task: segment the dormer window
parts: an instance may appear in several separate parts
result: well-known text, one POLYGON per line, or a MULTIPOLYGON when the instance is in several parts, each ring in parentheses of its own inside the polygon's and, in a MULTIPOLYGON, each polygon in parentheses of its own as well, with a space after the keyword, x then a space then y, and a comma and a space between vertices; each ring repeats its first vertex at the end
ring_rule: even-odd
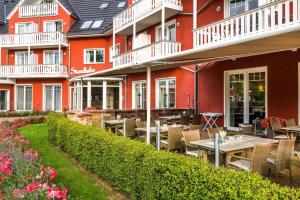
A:
POLYGON ((108 3, 103 3, 100 5, 100 9, 104 9, 108 7, 109 3, 107 2, 108 3))
POLYGON ((126 4, 126 2, 121 2, 118 4, 118 8, 123 8, 126 4))

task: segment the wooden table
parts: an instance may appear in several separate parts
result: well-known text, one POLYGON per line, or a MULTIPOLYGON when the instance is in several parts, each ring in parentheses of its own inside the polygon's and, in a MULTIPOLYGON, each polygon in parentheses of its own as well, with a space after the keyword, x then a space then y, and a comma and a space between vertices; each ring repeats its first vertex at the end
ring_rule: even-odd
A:
MULTIPOLYGON (((124 119, 118 119, 120 120, 116 119, 118 120, 106 120, 102 122, 107 125, 109 127, 109 131, 111 132, 111 128, 114 127, 117 129, 117 126, 123 125, 124 121, 124 119)), ((115 130, 115 133, 117 133, 117 130, 115 130)))
POLYGON ((180 115, 174 115, 170 116, 165 116, 159 117, 159 119, 164 120, 166 120, 168 122, 174 123, 174 121, 180 121, 181 118, 180 115))
POLYGON ((281 129, 284 130, 288 132, 288 133, 299 134, 300 134, 300 126, 294 126, 290 127, 285 127, 281 129))
MULTIPOLYGON (((263 143, 278 143, 278 141, 276 140, 262 138, 258 137, 250 136, 242 135, 244 136, 230 136, 225 139, 225 143, 220 144, 219 146, 220 152, 226 154, 226 166, 228 166, 229 160, 230 155, 232 155, 236 153, 244 152, 245 150, 252 149, 256 144, 263 143)), ((206 140, 201 140, 192 142, 190 143, 196 146, 201 150, 203 151, 203 159, 208 162, 208 152, 213 150, 214 152, 215 148, 214 140, 210 139, 206 140)))

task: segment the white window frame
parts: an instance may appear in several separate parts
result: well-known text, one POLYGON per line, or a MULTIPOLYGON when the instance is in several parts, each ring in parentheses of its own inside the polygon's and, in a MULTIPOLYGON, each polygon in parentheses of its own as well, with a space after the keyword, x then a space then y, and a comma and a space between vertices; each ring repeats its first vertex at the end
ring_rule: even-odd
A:
MULTIPOLYGON (((146 80, 140 80, 138 81, 132 81, 132 109, 145 109, 147 108, 143 108, 143 95, 140 99, 140 102, 141 108, 137 108, 136 95, 136 91, 135 89, 136 85, 140 85, 140 92, 142 95, 142 90, 141 86, 142 84, 146 84, 146 80)), ((144 98, 146 99, 146 95, 144 98)), ((147 85, 146 86, 147 88, 147 85)))
MULTIPOLYGON (((238 127, 230 127, 230 103, 229 98, 230 94, 229 81, 229 77, 230 75, 239 74, 244 74, 244 91, 249 91, 249 83, 248 74, 251 73, 260 72, 264 72, 265 74, 265 117, 268 117, 268 70, 267 66, 262 66, 264 67, 257 67, 241 69, 234 70, 224 71, 224 126, 228 128, 228 130, 238 131, 238 127)), ((244 123, 249 123, 249 100, 248 102, 249 97, 249 93, 245 92, 244 93, 244 123)))
MULTIPOLYGON (((37 24, 31 21, 32 22, 21 22, 15 23, 15 34, 27 34, 25 33, 19 33, 19 25, 24 24, 31 24, 34 28, 35 24, 38 32, 38 30, 39 28, 37 24)), ((28 33, 32 33, 37 32, 34 30, 31 32, 26 32, 28 33)))
MULTIPOLYGON (((31 56, 35 57, 36 55, 36 61, 31 59, 30 61, 30 56, 28 55, 28 63, 23 64, 26 65, 34 65, 39 63, 38 60, 39 62, 37 54, 34 54, 34 51, 30 51, 31 56), (34 61, 36 62, 33 62, 34 61)), ((28 52, 29 51, 15 51, 15 65, 17 65, 17 61, 19 56, 21 55, 19 54, 28 54, 28 52)))
MULTIPOLYGON (((165 27, 168 27, 172 25, 175 25, 175 41, 177 41, 177 33, 176 35, 177 28, 176 23, 176 19, 174 19, 165 23, 165 27)), ((155 40, 156 42, 159 41, 160 35, 159 30, 161 27, 161 25, 160 25, 156 27, 155 30, 155 40)))
MULTIPOLYGON (((62 92, 63 88, 61 83, 56 83, 50 84, 52 83, 46 83, 48 84, 43 84, 43 111, 47 111, 46 108, 46 92, 45 90, 46 86, 53 86, 51 87, 60 86, 61 88, 60 96, 61 95, 60 101, 61 105, 59 106, 61 106, 60 110, 54 110, 55 105, 54 104, 54 100, 52 103, 52 107, 51 111, 56 112, 62 112, 63 108, 62 101, 63 101, 62 92)), ((54 99, 54 90, 52 90, 52 96, 54 99)))
MULTIPOLYGON (((45 63, 46 59, 46 53, 49 52, 55 52, 59 53, 59 50, 44 50, 43 53, 43 64, 47 64, 45 63)), ((60 56, 60 60, 59 64, 54 64, 57 65, 64 63, 63 62, 63 51, 61 50, 60 56)), ((55 61, 55 58, 51 58, 54 59, 55 61)), ((54 65, 53 63, 52 65, 54 65)))
POLYGON ((84 64, 104 64, 105 62, 105 48, 87 48, 89 49, 84 49, 84 64), (94 51, 94 62, 87 62, 86 57, 86 52, 88 51, 94 51), (101 62, 96 62, 96 51, 98 50, 102 50, 103 52, 103 61, 101 62))
MULTIPOLYGON (((113 46, 110 46, 109 49, 109 59, 110 63, 113 62, 113 46)), ((115 56, 121 55, 120 54, 120 43, 118 43, 114 46, 117 47, 118 47, 118 55, 115 56)))
POLYGON ((46 24, 49 23, 61 22, 62 24, 62 33, 63 31, 64 24, 63 20, 46 20, 48 21, 44 21, 43 24, 43 32, 46 32, 46 24))
MULTIPOLYGON (((223 8, 224 12, 223 10, 224 14, 224 18, 229 18, 230 16, 230 0, 224 0, 224 10, 223 8)), ((258 3, 258 7, 265 5, 267 3, 266 0, 259 0, 258 3)), ((248 11, 246 10, 245 12, 248 12, 250 10, 248 8, 248 11)), ((246 6, 248 6, 247 3, 246 6)), ((250 0, 245 0, 248 1, 250 0)))
POLYGON ((34 89, 32 84, 15 84, 14 91, 15 91, 14 94, 14 106, 16 111, 26 112, 27 111, 32 111, 33 109, 33 97, 34 89), (26 97, 25 92, 26 94, 26 89, 24 89, 24 101, 23 99, 24 107, 23 105, 24 109, 22 110, 18 110, 17 107, 17 88, 18 86, 29 87, 33 88, 32 89, 31 106, 31 110, 27 110, 25 109, 26 105, 26 97))
MULTIPOLYGON (((160 78, 155 80, 155 95, 156 93, 155 98, 156 96, 155 101, 156 109, 162 109, 159 106, 160 95, 159 88, 159 81, 167 81, 166 90, 167 90, 166 93, 168 94, 167 97, 167 101, 169 105, 170 101, 169 96, 169 82, 171 80, 175 80, 175 97, 174 108, 176 108, 177 102, 176 104, 177 97, 176 99, 177 87, 176 89, 177 85, 177 82, 176 77, 167 77, 165 78, 160 78)), ((170 108, 168 104, 167 107, 165 108, 170 108)))
POLYGON ((0 89, 0 91, 5 91, 3 92, 7 91, 6 92, 7 97, 6 95, 6 102, 7 100, 6 105, 6 110, 0 110, 0 112, 7 111, 11 110, 10 109, 10 90, 8 89, 0 89))

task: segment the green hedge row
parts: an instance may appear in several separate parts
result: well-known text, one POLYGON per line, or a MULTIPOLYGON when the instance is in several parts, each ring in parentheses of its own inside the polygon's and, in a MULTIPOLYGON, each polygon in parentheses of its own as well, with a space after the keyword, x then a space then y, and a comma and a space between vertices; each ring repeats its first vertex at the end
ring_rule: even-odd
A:
POLYGON ((0 112, 0 117, 24 117, 39 116, 43 116, 48 114, 48 112, 46 111, 31 111, 19 112, 13 111, 11 112, 0 112))
POLYGON ((86 126, 71 121, 60 115, 50 113, 47 119, 47 127, 50 141, 55 144, 75 158, 86 168, 100 177, 108 181, 112 185, 129 194, 134 199, 300 199, 300 191, 295 189, 291 189, 274 184, 258 175, 249 173, 240 172, 223 168, 217 169, 211 165, 204 163, 199 159, 190 158, 182 155, 160 151, 156 151, 154 148, 143 143, 111 135, 94 127, 86 126))

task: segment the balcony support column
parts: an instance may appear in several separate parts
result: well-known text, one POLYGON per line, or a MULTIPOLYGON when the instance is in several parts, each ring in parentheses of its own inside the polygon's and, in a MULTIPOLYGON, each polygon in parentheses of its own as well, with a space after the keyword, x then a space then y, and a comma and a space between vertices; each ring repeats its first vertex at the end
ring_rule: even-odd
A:
POLYGON ((91 107, 91 81, 88 81, 87 84, 87 107, 91 107))
POLYGON ((150 144, 151 140, 150 142, 151 134, 150 130, 151 126, 151 68, 149 65, 147 68, 147 88, 146 86, 147 92, 147 127, 146 140, 147 144, 150 144))
POLYGON ((165 39, 165 7, 163 2, 162 11, 161 17, 162 16, 161 22, 162 20, 161 29, 161 35, 162 33, 161 38, 162 42, 161 45, 161 52, 162 50, 161 55, 163 56, 165 52, 165 43, 163 41, 165 41, 166 37, 165 39))
POLYGON ((59 47, 58 52, 59 50, 58 54, 59 58, 58 57, 59 61, 59 64, 62 64, 62 60, 63 60, 61 56, 62 56, 61 51, 61 45, 59 42, 59 47))
POLYGON ((103 81, 103 110, 106 110, 107 108, 107 81, 103 81))
POLYGON ((28 59, 27 64, 29 64, 27 65, 32 64, 31 61, 31 48, 32 47, 28 46, 28 59))
POLYGON ((136 22, 134 18, 133 27, 133 32, 132 45, 132 49, 135 49, 136 47, 136 22))
MULTIPOLYGON (((197 11, 198 13, 197 4, 197 0, 193 0, 193 29, 194 31, 197 27, 198 22, 197 21, 197 11)), ((196 38, 196 34, 197 33, 193 32, 194 37, 193 38, 194 42, 193 43, 195 48, 196 44, 196 40, 195 42, 196 38)))
MULTIPOLYGON (((113 50, 112 54, 111 58, 112 56, 113 65, 114 67, 114 58, 116 55, 115 54, 115 50, 116 46, 115 48, 116 42, 116 38, 115 31, 114 29, 113 31, 113 45, 112 43, 113 47, 112 52, 113 50)), ((113 19, 113 30, 114 28, 115 26, 115 22, 113 19)))
POLYGON ((80 84, 80 111, 82 114, 83 110, 83 82, 81 79, 80 84))

